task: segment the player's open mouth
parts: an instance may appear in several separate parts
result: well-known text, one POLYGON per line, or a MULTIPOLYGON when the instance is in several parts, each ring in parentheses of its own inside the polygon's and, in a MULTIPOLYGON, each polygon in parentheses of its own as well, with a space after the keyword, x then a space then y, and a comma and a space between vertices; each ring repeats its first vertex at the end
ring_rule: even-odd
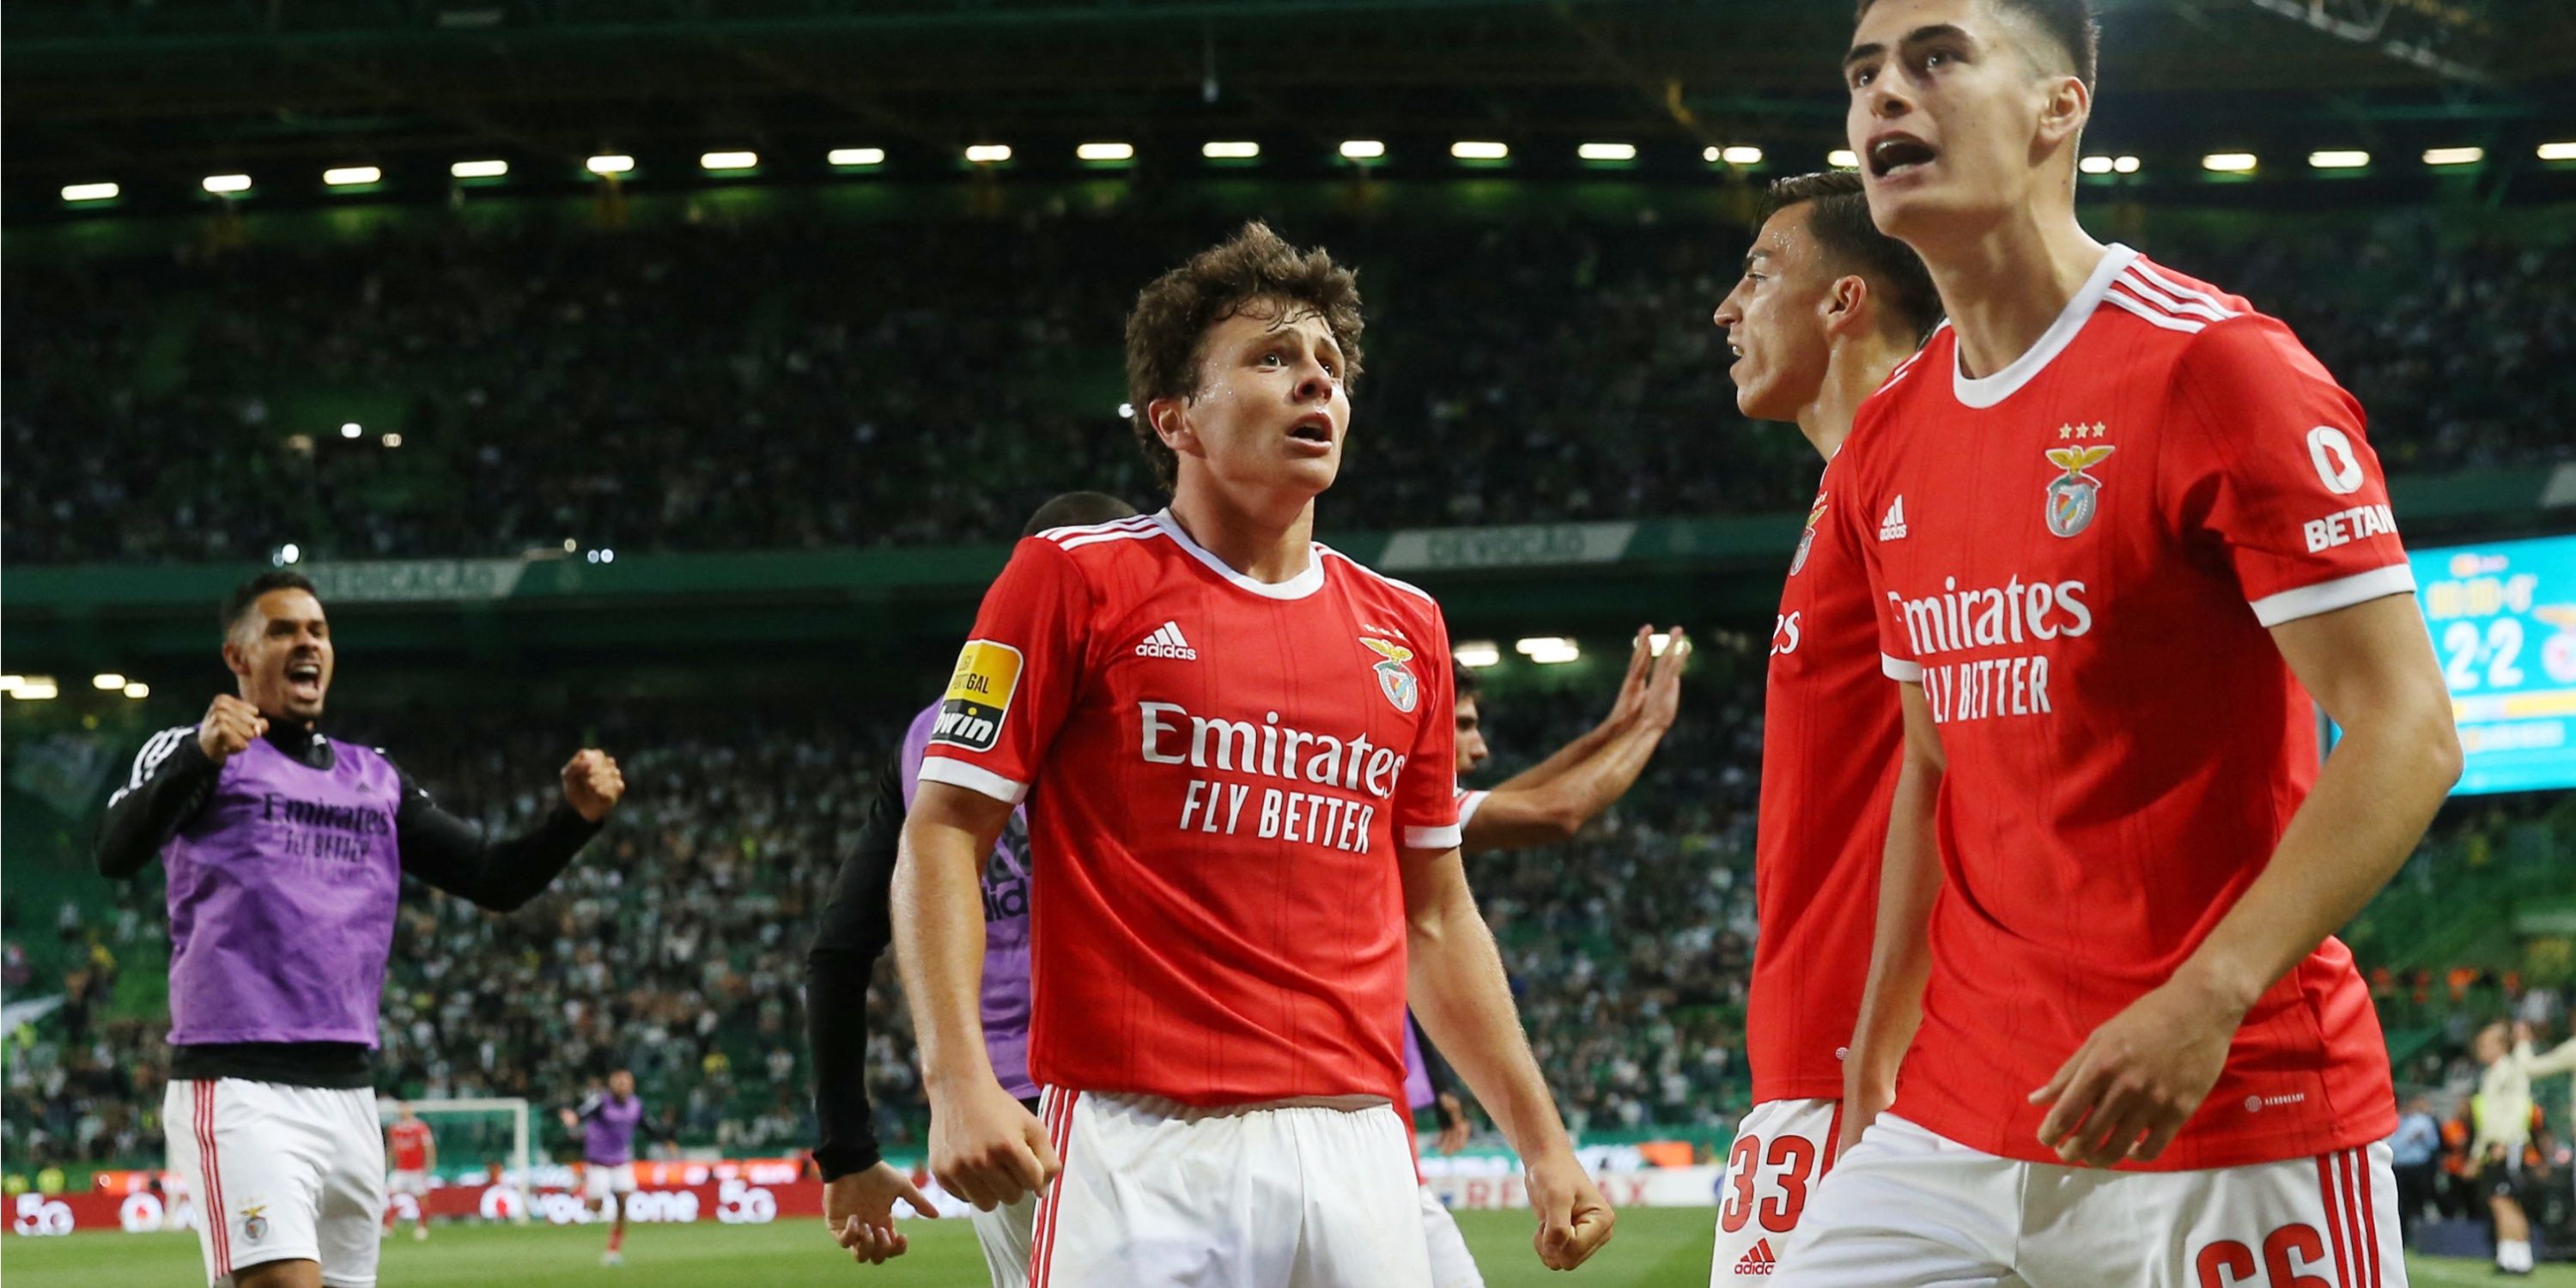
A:
POLYGON ((322 671, 318 661, 297 661, 289 663, 284 672, 285 677, 291 685, 300 690, 319 691, 322 671))
POLYGON ((1293 440, 1329 448, 1333 440, 1330 418, 1318 413, 1302 417, 1292 425, 1289 436, 1293 440))
POLYGON ((1937 158, 1937 152, 1932 146, 1909 134, 1893 133, 1880 137, 1871 144, 1868 157, 1873 177, 1884 179, 1897 176, 1929 164, 1937 158))

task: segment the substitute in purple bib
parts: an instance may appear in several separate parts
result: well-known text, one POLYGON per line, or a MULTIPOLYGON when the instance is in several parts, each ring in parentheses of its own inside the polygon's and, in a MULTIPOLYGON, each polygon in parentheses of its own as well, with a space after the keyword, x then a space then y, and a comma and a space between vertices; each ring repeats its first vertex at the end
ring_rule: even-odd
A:
MULTIPOLYGON (((878 775, 867 818, 834 883, 809 955, 806 1014, 815 1074, 814 1102, 820 1137, 812 1156, 827 1185, 826 1225, 857 1260, 874 1264, 902 1254, 908 1245, 893 1225, 893 1206, 906 1201, 928 1216, 934 1209, 909 1176, 882 1160, 866 1091, 867 989, 875 968, 891 941, 890 890, 904 818, 914 797, 939 704, 921 710, 878 775)), ((979 997, 987 1057, 1001 1086, 1035 1110, 1039 1089, 1028 1076, 1027 1057, 1031 1010, 1030 919, 1033 895, 1026 810, 1016 810, 987 858, 982 881, 986 939, 979 997)), ((1028 1282, 1034 1197, 971 1216, 994 1288, 1021 1288, 1028 1282)), ((1054 497, 1033 515, 1022 535, 1125 518, 1136 513, 1127 503, 1101 493, 1075 492, 1054 497)))
POLYGON ((147 741, 109 804, 96 852, 104 876, 129 879, 162 857, 171 925, 171 1080, 163 1109, 173 1166, 192 1188, 208 1282, 226 1288, 371 1288, 376 1278, 378 1221, 385 1203, 383 1154, 370 1061, 403 875, 498 911, 514 910, 547 886, 593 835, 624 789, 613 758, 583 750, 561 771, 564 802, 530 834, 498 843, 435 804, 381 750, 337 740, 317 728, 337 661, 324 611, 309 580, 282 570, 251 579, 222 606, 223 656, 238 693, 216 696, 200 723, 169 728, 147 741))

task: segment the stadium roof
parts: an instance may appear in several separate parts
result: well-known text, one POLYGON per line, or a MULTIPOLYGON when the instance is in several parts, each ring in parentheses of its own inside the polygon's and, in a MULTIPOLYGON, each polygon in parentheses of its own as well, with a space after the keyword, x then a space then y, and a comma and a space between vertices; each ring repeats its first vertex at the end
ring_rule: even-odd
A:
MULTIPOLYGON (((726 148, 804 150, 858 143, 946 152, 986 139, 1130 139, 1142 150, 1236 137, 1313 142, 1409 135, 1558 146, 1597 138, 1684 149, 1754 140, 1826 148, 1840 138, 1841 98, 1831 69, 1849 31, 1843 0, 759 0, 710 6, 695 0, 430 0, 102 5, 80 0, 22 0, 7 7, 0 79, 11 197, 97 176, 194 178, 228 166, 388 164, 402 157, 494 154, 579 160, 602 150, 726 148)), ((2532 142, 2576 133, 2576 6, 2544 0, 2106 0, 2105 96, 2093 141, 2115 150, 2238 146, 2404 148, 2473 144, 2528 156, 2532 142)))

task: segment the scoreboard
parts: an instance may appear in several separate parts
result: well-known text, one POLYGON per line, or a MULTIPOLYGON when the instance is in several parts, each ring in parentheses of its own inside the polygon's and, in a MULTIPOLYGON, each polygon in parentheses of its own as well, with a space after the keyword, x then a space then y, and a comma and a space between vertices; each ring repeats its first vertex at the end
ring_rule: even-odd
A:
POLYGON ((2576 535, 2414 551, 2411 556, 2418 597, 2453 703, 2466 765, 2455 795, 2576 788, 2576 535))

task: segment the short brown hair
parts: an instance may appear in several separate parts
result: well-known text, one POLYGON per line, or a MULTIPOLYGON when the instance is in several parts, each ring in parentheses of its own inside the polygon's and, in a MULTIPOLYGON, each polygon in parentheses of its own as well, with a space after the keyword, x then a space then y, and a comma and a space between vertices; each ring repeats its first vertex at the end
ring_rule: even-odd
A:
MULTIPOLYGON (((2100 29, 2089 0, 1988 0, 1997 11, 2024 20, 2036 27, 2065 54, 2069 66, 2089 92, 2097 89, 2100 29)), ((1872 9, 1877 0, 1858 0, 1854 18, 1856 23, 1872 9)))
POLYGON ((1807 207, 1809 228, 1835 268, 1860 274, 1869 280, 1885 320, 1920 344, 1943 319, 1937 288, 1914 249, 1877 229, 1869 209, 1862 177, 1855 171, 1824 171, 1778 179, 1769 186, 1767 215, 1802 205, 1807 207))
POLYGON ((1294 248, 1260 221, 1248 223, 1229 240, 1201 252, 1142 289, 1127 321, 1125 338, 1128 393, 1139 444, 1165 489, 1176 485, 1177 455, 1155 432, 1148 409, 1158 399, 1195 396, 1199 388, 1199 363, 1206 332, 1217 324, 1264 303, 1277 303, 1292 317, 1310 312, 1322 319, 1342 354, 1344 384, 1355 380, 1361 369, 1362 304, 1353 270, 1336 265, 1325 250, 1294 248))

